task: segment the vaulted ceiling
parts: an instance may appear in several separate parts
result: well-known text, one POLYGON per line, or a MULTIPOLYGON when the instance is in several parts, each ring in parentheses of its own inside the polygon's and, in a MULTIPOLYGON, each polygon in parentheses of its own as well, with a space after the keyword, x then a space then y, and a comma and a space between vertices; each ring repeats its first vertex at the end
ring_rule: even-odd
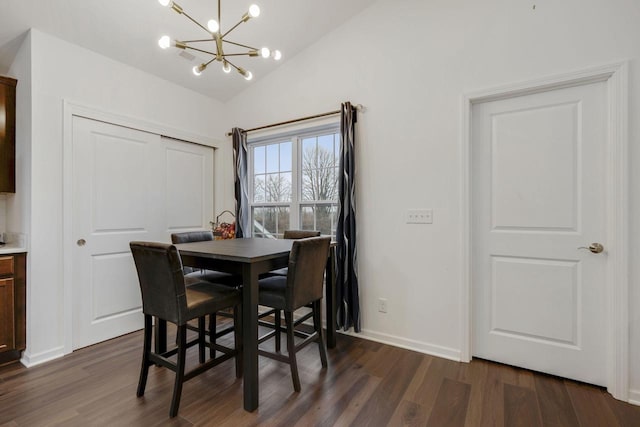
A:
MULTIPOLYGON (((190 60, 181 55, 178 49, 161 50, 158 46, 158 39, 166 34, 178 40, 203 38, 207 34, 184 16, 180 16, 169 8, 162 7, 157 0, 0 0, 0 74, 6 73, 29 29, 34 28, 216 99, 224 102, 284 64, 289 59, 362 10, 376 0, 221 0, 222 28, 224 32, 236 24, 254 1, 261 9, 260 16, 241 25, 233 31, 231 40, 259 48, 265 46, 283 51, 283 59, 278 62, 261 58, 238 58, 236 64, 253 72, 253 81, 247 81, 237 73, 224 74, 219 64, 215 62, 198 78, 190 70, 208 56, 201 54, 190 60)), ((183 10, 203 24, 217 16, 217 0, 176 0, 183 10)), ((212 44, 206 50, 216 50, 212 44)))

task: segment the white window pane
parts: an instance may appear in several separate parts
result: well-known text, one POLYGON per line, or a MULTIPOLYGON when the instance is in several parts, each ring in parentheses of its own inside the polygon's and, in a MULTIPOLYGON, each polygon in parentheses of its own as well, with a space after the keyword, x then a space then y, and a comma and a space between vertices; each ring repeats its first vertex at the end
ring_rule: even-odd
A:
POLYGON ((266 177, 266 202, 272 202, 285 201, 290 200, 291 196, 291 191, 290 174, 285 174, 289 176, 289 182, 283 175, 276 173, 272 174, 268 174, 266 177))
POLYGON ((322 205, 320 206, 316 206, 315 210, 316 216, 316 230, 318 230, 324 235, 331 235, 332 221, 332 207, 328 205, 322 205))
POLYGON ((289 140, 289 142, 281 143, 280 146, 280 171, 286 172, 292 170, 292 144, 289 140))
POLYGON ((272 144, 266 146, 266 172, 270 173, 279 171, 279 144, 272 144))
POLYGON ((292 199, 292 173, 280 173, 280 178, 282 189, 279 195, 279 201, 284 202, 290 202, 292 199))
POLYGON ((265 173, 265 146, 254 147, 253 155, 254 163, 254 173, 265 173))
POLYGON ((253 225, 253 237, 270 238, 282 238, 284 231, 291 228, 290 219, 290 207, 286 206, 287 207, 261 207, 252 209, 253 225))
POLYGON ((265 202, 265 175, 256 175, 254 178, 254 191, 253 198, 254 202, 265 202))
POLYGON ((301 224, 300 229, 305 230, 315 230, 315 219, 314 208, 311 206, 302 206, 300 209, 300 218, 301 224))
POLYGON ((312 168, 315 163, 316 148, 317 146, 316 142, 317 142, 316 138, 305 138, 302 142, 302 154, 303 162, 302 169, 308 168, 312 168))
POLYGON ((277 207, 278 216, 277 227, 276 233, 278 238, 282 238, 285 230, 290 229, 290 207, 277 207))
POLYGON ((334 134, 326 135, 318 137, 318 148, 319 152, 326 152, 329 158, 334 158, 334 134))
POLYGON ((275 236, 276 232, 277 214, 277 208, 273 207, 264 208, 264 220, 262 224, 263 228, 263 233, 268 236, 275 236))
POLYGON ((262 225, 264 221, 264 208, 253 208, 252 211, 253 229, 253 233, 254 237, 261 237, 262 233, 263 233, 263 229, 262 225))

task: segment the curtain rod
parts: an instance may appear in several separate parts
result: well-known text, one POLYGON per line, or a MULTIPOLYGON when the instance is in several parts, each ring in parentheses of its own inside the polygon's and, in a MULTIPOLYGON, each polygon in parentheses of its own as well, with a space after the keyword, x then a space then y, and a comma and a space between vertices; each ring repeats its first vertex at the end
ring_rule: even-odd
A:
MULTIPOLYGON (((249 132, 266 129, 274 127, 280 126, 313 119, 334 115, 341 113, 341 110, 337 110, 304 117, 276 123, 262 126, 249 129, 246 129, 245 132, 249 132)), ((352 106, 357 110, 363 110, 363 106, 360 104, 352 106)), ((230 136, 233 134, 229 131, 225 136, 230 136)))

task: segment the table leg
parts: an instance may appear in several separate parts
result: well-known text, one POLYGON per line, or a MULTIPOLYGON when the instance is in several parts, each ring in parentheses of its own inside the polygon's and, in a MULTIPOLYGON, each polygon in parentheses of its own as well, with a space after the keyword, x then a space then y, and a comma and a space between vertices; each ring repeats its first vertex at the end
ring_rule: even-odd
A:
POLYGON ((337 322, 336 289, 336 250, 335 246, 330 248, 330 254, 327 262, 326 269, 325 298, 326 310, 327 348, 334 348, 336 345, 336 326, 337 322))
POLYGON ((259 401, 258 356, 258 276, 251 264, 243 266, 243 346, 243 365, 244 385, 243 389, 244 399, 244 409, 251 412, 257 409, 259 401))

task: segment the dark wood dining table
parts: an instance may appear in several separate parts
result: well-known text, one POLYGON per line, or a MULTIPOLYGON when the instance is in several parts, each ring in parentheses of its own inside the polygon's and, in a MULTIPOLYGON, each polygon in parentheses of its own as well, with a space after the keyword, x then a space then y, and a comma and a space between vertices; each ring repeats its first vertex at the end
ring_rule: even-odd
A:
MULTIPOLYGON (((243 331, 244 410, 251 411, 257 409, 259 401, 258 358, 258 279, 260 274, 286 267, 293 242, 293 240, 257 238, 218 240, 176 244, 181 256, 183 265, 226 272, 241 275, 243 284, 243 331)), ((331 348, 335 347, 336 318, 335 285, 335 245, 333 245, 327 263, 325 293, 327 328, 327 346, 331 348)), ((166 325, 162 331, 162 324, 156 337, 156 345, 166 348, 166 325)))

